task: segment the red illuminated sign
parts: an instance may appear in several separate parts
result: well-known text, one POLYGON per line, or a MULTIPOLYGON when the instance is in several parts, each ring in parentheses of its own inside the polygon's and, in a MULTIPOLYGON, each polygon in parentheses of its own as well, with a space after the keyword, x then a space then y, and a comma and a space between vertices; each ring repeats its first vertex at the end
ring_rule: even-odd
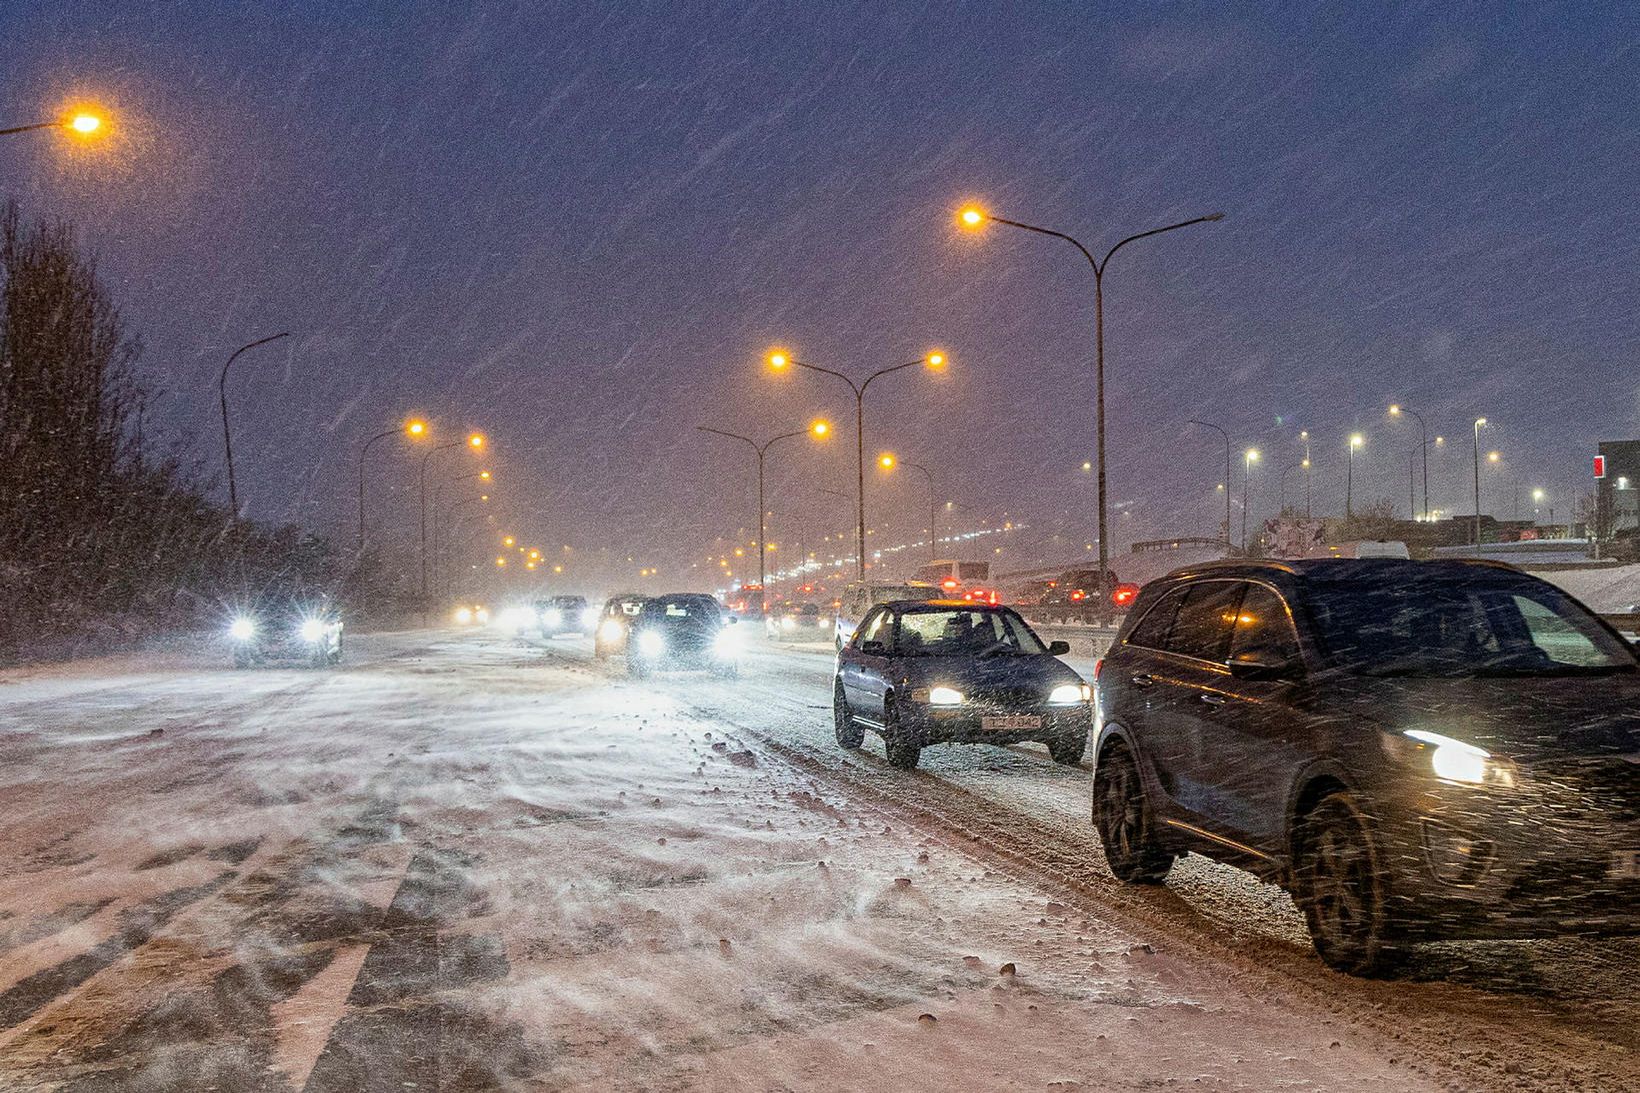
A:
POLYGON ((1593 476, 1597 479, 1603 479, 1606 475, 1606 457, 1602 455, 1598 455, 1593 458, 1593 476))

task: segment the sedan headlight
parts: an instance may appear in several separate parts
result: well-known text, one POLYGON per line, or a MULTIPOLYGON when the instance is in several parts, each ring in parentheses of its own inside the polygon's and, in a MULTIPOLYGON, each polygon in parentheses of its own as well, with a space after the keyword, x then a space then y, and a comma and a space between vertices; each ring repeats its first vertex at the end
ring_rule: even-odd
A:
POLYGON ((1501 760, 1482 748, 1439 734, 1422 730, 1407 730, 1405 735, 1425 746, 1419 750, 1428 752, 1431 768, 1436 777, 1449 781, 1470 784, 1514 785, 1513 766, 1505 760, 1501 760))
POLYGON ((472 610, 466 607, 460 607, 454 613, 454 621, 459 625, 467 625, 473 622, 473 614, 472 610))
POLYGON ((254 621, 248 617, 241 616, 232 620, 229 627, 229 636, 236 641, 246 641, 253 637, 256 629, 254 621))
POLYGON ((1061 684, 1053 688, 1049 694, 1048 699, 1049 704, 1056 705, 1072 705, 1091 700, 1091 687, 1086 684, 1061 684))
POLYGON ((624 627, 618 620, 610 619, 603 622, 598 630, 598 637, 607 642, 619 641, 624 632, 624 627))
POLYGON ((325 635, 325 625, 320 619, 309 618, 302 621, 298 632, 301 640, 311 644, 319 642, 325 635))
POLYGON ((651 630, 640 633, 637 643, 638 650, 643 656, 653 657, 660 656, 665 652, 666 644, 664 637, 660 633, 651 630))
POLYGON ((935 706, 957 706, 963 704, 964 696, 960 691, 948 686, 934 686, 928 692, 928 704, 935 706))
POLYGON ((544 624, 550 627, 557 627, 561 625, 563 621, 563 615, 561 610, 557 608, 548 608, 542 615, 542 620, 544 624))

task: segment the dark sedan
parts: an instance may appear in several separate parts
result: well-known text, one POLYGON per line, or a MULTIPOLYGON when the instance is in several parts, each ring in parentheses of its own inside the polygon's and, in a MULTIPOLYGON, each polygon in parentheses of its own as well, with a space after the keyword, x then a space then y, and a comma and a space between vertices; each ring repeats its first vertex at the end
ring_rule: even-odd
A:
POLYGON ((1091 689, 1074 670, 1055 658, 1070 651, 1066 642, 1043 643, 1019 615, 1009 608, 958 601, 896 601, 872 608, 839 654, 833 695, 836 739, 843 748, 859 748, 867 728, 882 735, 889 762, 902 769, 916 768, 924 746, 949 742, 1003 745, 1027 741, 1046 743, 1055 762, 1073 764, 1082 760, 1092 722, 1091 689))
POLYGON ((692 593, 675 593, 647 599, 631 624, 626 647, 627 667, 632 676, 642 678, 658 670, 704 669, 725 677, 737 676, 739 661, 739 634, 734 619, 712 595, 692 593))
POLYGON ((1323 960, 1343 970, 1366 974, 1385 965, 1404 943, 1436 938, 1541 936, 1566 932, 1640 933, 1640 667, 1633 648, 1599 618, 1549 583, 1495 563, 1371 560, 1209 564, 1147 585, 1099 670, 1094 814, 1111 868, 1122 880, 1156 883, 1187 850, 1240 865, 1291 890, 1323 960))

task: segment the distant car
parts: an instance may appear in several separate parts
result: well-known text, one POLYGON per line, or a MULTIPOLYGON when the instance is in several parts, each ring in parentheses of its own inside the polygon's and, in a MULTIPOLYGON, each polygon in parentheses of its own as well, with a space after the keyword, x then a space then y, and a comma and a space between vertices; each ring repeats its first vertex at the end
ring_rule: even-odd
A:
POLYGON ((972 589, 989 590, 990 563, 983 561, 938 560, 921 565, 913 573, 913 581, 937 586, 948 598, 965 598, 964 593, 972 589))
POLYGON ((490 615, 488 609, 482 605, 470 604, 461 604, 454 609, 451 618, 458 626, 483 625, 489 623, 490 615))
POLYGON ((819 605, 812 603, 783 605, 770 611, 765 620, 765 632, 768 637, 777 641, 824 641, 832 627, 832 620, 822 615, 819 605))
POLYGON ((1117 580, 1114 574, 1107 572, 1102 579, 1099 568, 1069 570, 1054 581, 1052 587, 1042 598, 1033 613, 1034 617, 1065 623, 1087 623, 1095 621, 1107 611, 1112 615, 1125 613, 1138 595, 1141 586, 1117 580), (1108 597, 1108 608, 1102 601, 1102 597, 1108 597))
POLYGON ((228 624, 228 638, 232 645, 235 668, 248 668, 278 661, 299 662, 315 668, 331 667, 340 661, 343 649, 343 624, 336 608, 324 599, 295 598, 290 600, 258 605, 235 614, 228 624))
POLYGON ((1177 857, 1191 851, 1245 868, 1293 893, 1320 957, 1336 969, 1362 974, 1381 969, 1405 943, 1432 939, 1640 933, 1640 663, 1621 635, 1565 593, 1544 581, 1494 562, 1320 559, 1288 562, 1219 562, 1182 570, 1147 585, 1099 668, 1093 815, 1112 871, 1125 882, 1160 883, 1177 857))
POLYGON ((847 585, 839 598, 834 621, 834 642, 839 651, 843 648, 872 606, 888 602, 912 600, 930 601, 946 596, 937 585, 921 581, 856 581, 847 585))
POLYGON ((740 654, 736 621, 713 596, 695 593, 674 593, 646 599, 631 625, 626 647, 628 673, 638 679, 662 670, 707 670, 721 676, 733 677, 738 674, 740 654))
POLYGON ((548 637, 568 633, 585 634, 595 627, 598 613, 590 608, 585 597, 578 595, 558 595, 537 603, 536 610, 538 628, 543 637, 548 637))
POLYGON ((729 613, 742 618, 761 618, 764 610, 764 587, 759 584, 754 583, 744 585, 728 593, 723 600, 723 606, 729 613))
POLYGON ((607 600, 599 613, 594 635, 594 656, 599 659, 606 659, 612 654, 625 652, 631 626, 638 616, 647 597, 636 593, 626 593, 614 596, 607 600))
POLYGON ((945 742, 999 744, 1034 741, 1046 744, 1055 763, 1076 764, 1085 752, 1093 719, 1090 685, 1057 657, 1070 651, 1067 642, 1044 643, 1013 609, 958 601, 899 601, 873 607, 838 657, 833 699, 836 739, 843 748, 859 748, 867 728, 882 737, 890 764, 902 769, 916 768, 923 747, 945 742))

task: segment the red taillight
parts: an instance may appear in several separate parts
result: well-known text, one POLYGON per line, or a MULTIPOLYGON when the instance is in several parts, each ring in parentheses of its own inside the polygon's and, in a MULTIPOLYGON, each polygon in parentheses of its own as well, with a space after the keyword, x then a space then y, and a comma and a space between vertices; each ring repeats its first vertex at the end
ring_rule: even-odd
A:
POLYGON ((1126 606, 1134 600, 1140 591, 1139 586, 1131 584, 1120 584, 1112 592, 1113 603, 1118 606, 1126 606))
POLYGON ((1093 682, 1097 684, 1102 667, 1103 659, 1102 657, 1095 660, 1093 668, 1093 682))
POLYGON ((1084 599, 1086 594, 1082 589, 1076 589, 1070 593, 1069 598, 1074 602, 1078 602, 1084 599))

